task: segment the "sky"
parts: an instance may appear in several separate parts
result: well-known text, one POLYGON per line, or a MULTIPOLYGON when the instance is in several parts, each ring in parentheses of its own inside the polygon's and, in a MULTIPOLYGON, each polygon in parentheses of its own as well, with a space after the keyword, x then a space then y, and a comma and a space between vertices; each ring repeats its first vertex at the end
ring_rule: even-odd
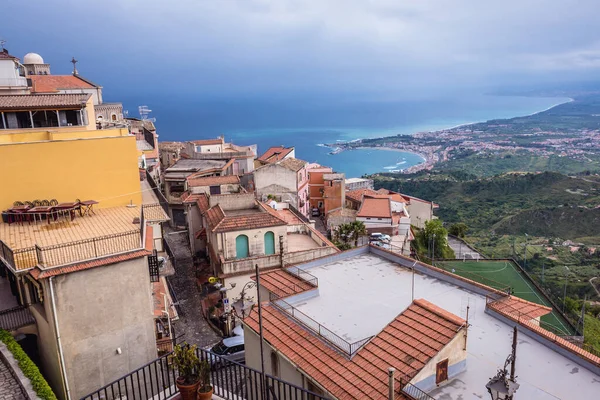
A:
POLYGON ((506 0, 494 2, 477 0, 173 0, 89 0, 81 1, 3 0, 0 11, 3 15, 0 34, 10 52, 21 58, 27 52, 38 52, 52 65, 52 73, 70 73, 72 56, 79 60, 78 67, 82 75, 100 83, 114 95, 122 96, 133 90, 137 93, 159 93, 164 95, 200 93, 208 97, 233 96, 251 98, 255 96, 291 93, 299 95, 317 92, 334 96, 346 93, 360 93, 366 96, 417 96, 426 93, 463 90, 491 90, 499 88, 591 80, 600 72, 600 31, 597 20, 600 5, 597 0, 506 0))

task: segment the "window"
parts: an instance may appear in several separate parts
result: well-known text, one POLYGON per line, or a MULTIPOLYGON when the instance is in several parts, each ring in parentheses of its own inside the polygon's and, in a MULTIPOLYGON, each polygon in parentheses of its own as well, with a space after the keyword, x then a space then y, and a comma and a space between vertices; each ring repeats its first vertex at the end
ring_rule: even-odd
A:
POLYGON ((15 112, 14 115, 16 116, 17 124, 17 128, 32 128, 30 115, 31 114, 27 111, 23 112, 15 112))
POLYGON ((113 113, 111 116, 111 120, 113 121, 117 121, 117 115, 113 113))
POLYGON ((236 237, 236 258, 238 259, 243 258, 247 258, 249 255, 249 249, 248 236, 244 235, 240 235, 236 237))
POLYGON ((438 385, 448 379, 448 359, 446 359, 436 364, 436 385, 438 385))
POLYGON ((275 254, 275 250, 274 233, 270 231, 264 234, 264 247, 265 255, 270 255, 275 254))
POLYGON ((276 377, 280 378, 279 365, 279 361, 277 353, 273 351, 271 351, 270 360, 271 358, 271 374, 276 377))
POLYGON ((323 208, 323 203, 324 202, 320 201, 318 203, 318 208, 323 208))

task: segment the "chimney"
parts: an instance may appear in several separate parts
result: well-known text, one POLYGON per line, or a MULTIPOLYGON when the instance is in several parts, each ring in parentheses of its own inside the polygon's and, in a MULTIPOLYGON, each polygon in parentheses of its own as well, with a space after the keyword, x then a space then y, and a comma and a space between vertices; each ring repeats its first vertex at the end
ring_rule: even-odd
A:
POLYGON ((388 390, 389 388, 388 396, 388 400, 394 400, 394 394, 395 396, 394 389, 394 376, 395 368, 391 367, 388 370, 388 390))

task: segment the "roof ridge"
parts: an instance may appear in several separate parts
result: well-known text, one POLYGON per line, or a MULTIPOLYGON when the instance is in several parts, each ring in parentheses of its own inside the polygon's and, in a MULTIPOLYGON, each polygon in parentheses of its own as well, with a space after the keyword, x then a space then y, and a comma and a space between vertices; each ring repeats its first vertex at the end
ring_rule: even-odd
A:
POLYGON ((451 322, 461 325, 465 324, 466 322, 465 320, 448 311, 447 311, 424 299, 415 299, 412 304, 416 304, 441 317, 451 322))
POLYGON ((528 305, 534 306, 545 309, 551 312, 552 311, 552 307, 550 307, 533 302, 526 300, 516 296, 510 295, 505 297, 504 297, 497 300, 491 303, 492 304, 507 301, 508 299, 517 301, 526 304, 530 304, 528 305))

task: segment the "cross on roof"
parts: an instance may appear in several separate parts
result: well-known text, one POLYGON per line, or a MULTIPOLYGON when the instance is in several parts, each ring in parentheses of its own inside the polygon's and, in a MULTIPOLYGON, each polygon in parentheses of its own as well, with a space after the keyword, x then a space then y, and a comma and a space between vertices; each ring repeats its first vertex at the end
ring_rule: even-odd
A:
POLYGON ((72 58, 71 62, 73 65, 73 75, 78 75, 78 70, 77 72, 76 63, 79 61, 77 60, 73 57, 72 58))

